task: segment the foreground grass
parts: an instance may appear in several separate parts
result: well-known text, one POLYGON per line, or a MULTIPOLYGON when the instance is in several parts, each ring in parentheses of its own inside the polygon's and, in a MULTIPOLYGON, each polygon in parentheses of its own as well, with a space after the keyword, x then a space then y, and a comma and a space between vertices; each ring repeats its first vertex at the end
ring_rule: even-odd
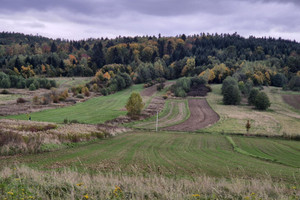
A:
POLYGON ((263 179, 246 179, 233 178, 229 179, 219 178, 219 179, 206 176, 195 176, 193 180, 168 178, 160 175, 156 175, 149 177, 107 174, 99 173, 91 175, 87 173, 80 173, 72 171, 66 169, 60 172, 44 172, 20 166, 22 167, 6 168, 0 171, 0 199, 60 199, 135 199, 154 199, 185 200, 208 199, 299 199, 300 195, 299 186, 293 185, 289 185, 279 182, 274 182, 271 178, 263 179))
MULTIPOLYGON (((46 110, 40 112, 30 113, 32 121, 40 121, 51 122, 62 123, 64 119, 73 120, 77 120, 81 123, 88 123, 92 124, 103 123, 108 120, 111 120, 121 115, 125 115, 127 112, 121 110, 125 105, 129 97, 132 92, 138 92, 142 90, 142 85, 135 85, 130 88, 116 93, 112 95, 96 97, 82 103, 78 103, 72 106, 61 108, 56 109, 46 110)), ((4 118, 27 120, 28 118, 24 113, 23 115, 11 116, 7 116, 4 118)))
MULTIPOLYGON (((44 169, 59 169, 66 167, 75 168, 82 171, 87 170, 93 172, 151 176, 157 174, 175 178, 184 177, 192 178, 196 176, 206 175, 216 177, 222 177, 231 178, 232 176, 243 178, 271 178, 274 180, 282 180, 288 183, 293 183, 297 180, 300 180, 300 174, 299 161, 295 161, 299 151, 298 147, 294 148, 294 155, 289 156, 289 150, 288 148, 280 155, 288 157, 280 159, 282 164, 262 160, 235 152, 225 136, 184 133, 156 132, 133 132, 114 137, 113 139, 102 140, 68 149, 47 153, 2 159, 0 166, 6 166, 16 162, 25 164, 29 166, 44 169), (294 167, 288 166, 292 163, 298 167, 294 167), (293 161, 288 159, 293 157, 293 161)), ((260 139, 265 145, 261 147, 263 152, 269 149, 278 140, 268 139, 260 139)), ((292 146, 299 145, 299 142, 289 141, 285 141, 281 143, 292 146)), ((237 141, 242 140, 245 144, 252 141, 252 138, 237 138, 237 141)), ((276 153, 276 148, 273 148, 273 157, 276 153)), ((234 141, 237 137, 232 137, 234 141)))
POLYGON ((264 92, 266 92, 271 102, 271 107, 266 111, 260 111, 256 110, 251 107, 244 104, 237 106, 223 105, 222 100, 221 89, 221 85, 212 85, 213 92, 209 93, 207 99, 212 108, 220 115, 220 119, 217 123, 212 126, 200 131, 203 132, 216 133, 238 133, 247 134, 245 126, 249 119, 251 124, 250 134, 273 135, 290 135, 294 136, 299 134, 300 126, 300 112, 288 105, 283 102, 281 95, 286 92, 274 87, 264 87, 264 92))

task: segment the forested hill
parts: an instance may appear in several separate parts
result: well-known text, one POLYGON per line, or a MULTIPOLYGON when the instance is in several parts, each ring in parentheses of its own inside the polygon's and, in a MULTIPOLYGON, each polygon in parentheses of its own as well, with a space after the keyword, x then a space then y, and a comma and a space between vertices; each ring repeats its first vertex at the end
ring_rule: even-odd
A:
POLYGON ((247 38, 242 37, 237 34, 203 34, 188 36, 183 34, 176 37, 151 36, 133 37, 118 37, 114 39, 101 38, 76 41, 63 40, 59 39, 54 40, 39 36, 26 35, 18 33, 1 32, 0 37, 0 69, 7 74, 19 74, 29 76, 39 75, 44 76, 94 76, 99 69, 103 74, 107 72, 111 75, 121 72, 128 73, 135 82, 146 82, 161 77, 168 79, 174 79, 183 76, 191 76, 198 75, 203 76, 210 82, 221 82, 227 75, 233 75, 242 80, 252 79, 255 84, 271 84, 272 77, 279 73, 290 79, 298 73, 300 76, 300 44, 294 41, 270 38, 257 38, 253 37, 247 38))

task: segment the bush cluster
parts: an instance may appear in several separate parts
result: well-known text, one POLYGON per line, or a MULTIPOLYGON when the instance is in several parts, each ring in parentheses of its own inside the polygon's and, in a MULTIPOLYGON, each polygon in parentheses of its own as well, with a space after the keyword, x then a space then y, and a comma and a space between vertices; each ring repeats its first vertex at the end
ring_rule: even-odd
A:
POLYGON ((203 77, 184 77, 179 79, 178 79, 175 84, 170 87, 171 92, 172 92, 178 97, 186 97, 188 92, 190 92, 191 89, 199 88, 199 87, 204 85, 208 83, 207 82, 203 77))
POLYGON ((250 105, 254 105, 255 107, 256 108, 260 110, 265 110, 271 106, 270 100, 266 94, 266 93, 260 91, 256 89, 252 89, 248 98, 248 104, 250 105))
POLYGON ((28 88, 31 90, 35 90, 41 88, 49 89, 52 87, 56 87, 56 83, 55 80, 50 80, 43 78, 33 78, 33 77, 26 79, 21 76, 15 75, 8 75, 2 72, 0 72, 0 88, 18 88, 22 89, 24 88, 28 88))
POLYGON ((288 84, 288 89, 295 91, 300 91, 300 76, 295 76, 293 77, 292 77, 288 84))
POLYGON ((76 96, 78 98, 84 98, 85 95, 86 97, 90 96, 90 92, 89 88, 85 85, 79 85, 77 86, 73 86, 71 89, 71 90, 73 94, 73 96, 76 96), (77 96, 81 95, 80 96, 80 97, 77 96))

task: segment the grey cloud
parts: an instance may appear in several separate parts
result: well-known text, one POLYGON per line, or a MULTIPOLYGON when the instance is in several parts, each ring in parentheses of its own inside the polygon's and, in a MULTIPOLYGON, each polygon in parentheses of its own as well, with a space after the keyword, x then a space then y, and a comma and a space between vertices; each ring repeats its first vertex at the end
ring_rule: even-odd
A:
POLYGON ((41 0, 1 0, 0 15, 0 22, 4 24, 7 20, 11 20, 6 27, 10 24, 18 24, 15 29, 28 31, 32 28, 40 33, 52 34, 56 37, 60 34, 67 37, 79 37, 83 38, 92 37, 127 35, 149 35, 161 33, 165 35, 190 34, 204 32, 226 32, 232 33, 236 31, 246 36, 254 33, 271 34, 275 31, 289 33, 289 35, 298 35, 300 41, 300 25, 297 20, 300 16, 299 9, 300 1, 296 0, 214 0, 107 0, 53 0, 49 1, 41 0), (13 19, 15 23, 11 23, 13 19), (18 23, 18 20, 23 21, 18 23))

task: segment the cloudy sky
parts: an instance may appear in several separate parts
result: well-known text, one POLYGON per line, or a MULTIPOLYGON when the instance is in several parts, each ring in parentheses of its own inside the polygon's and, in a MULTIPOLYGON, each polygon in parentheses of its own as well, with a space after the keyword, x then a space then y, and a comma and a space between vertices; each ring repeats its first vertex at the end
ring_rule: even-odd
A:
POLYGON ((300 41, 300 0, 0 0, 0 31, 19 32, 36 35, 37 34, 53 38, 80 39, 106 37, 146 35, 157 35, 160 33, 164 36, 174 36, 180 34, 197 34, 202 32, 209 33, 232 33, 236 32, 241 35, 247 37, 250 35, 280 37, 288 39, 300 41))

